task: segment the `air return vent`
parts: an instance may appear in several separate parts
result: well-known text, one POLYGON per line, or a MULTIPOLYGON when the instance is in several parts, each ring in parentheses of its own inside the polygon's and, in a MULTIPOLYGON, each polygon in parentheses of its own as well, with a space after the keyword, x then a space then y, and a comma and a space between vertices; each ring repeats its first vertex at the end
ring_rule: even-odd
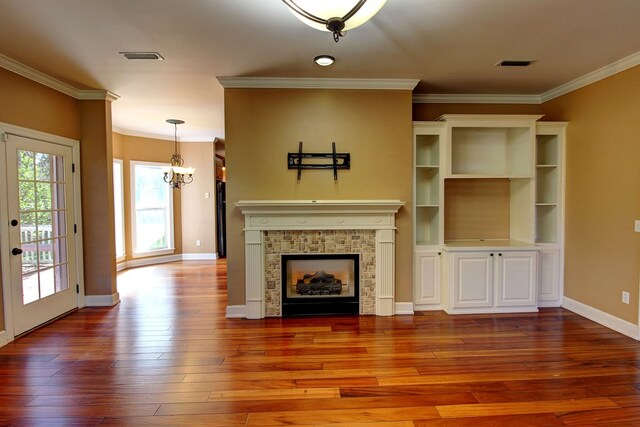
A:
POLYGON ((157 52, 118 52, 126 58, 130 60, 164 60, 164 57, 157 52))
POLYGON ((496 64, 496 66, 507 67, 526 67, 532 64, 535 61, 529 60, 502 60, 496 64))

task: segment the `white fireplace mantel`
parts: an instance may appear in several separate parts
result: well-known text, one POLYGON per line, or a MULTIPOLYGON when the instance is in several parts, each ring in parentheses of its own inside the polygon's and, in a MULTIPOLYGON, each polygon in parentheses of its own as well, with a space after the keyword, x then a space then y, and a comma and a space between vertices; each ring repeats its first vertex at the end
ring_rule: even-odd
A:
POLYGON ((264 240, 264 232, 271 230, 376 230, 376 315, 387 316, 394 314, 395 296, 395 215, 405 202, 398 200, 241 200, 234 204, 245 216, 245 274, 246 296, 246 317, 256 319, 265 317, 264 240))

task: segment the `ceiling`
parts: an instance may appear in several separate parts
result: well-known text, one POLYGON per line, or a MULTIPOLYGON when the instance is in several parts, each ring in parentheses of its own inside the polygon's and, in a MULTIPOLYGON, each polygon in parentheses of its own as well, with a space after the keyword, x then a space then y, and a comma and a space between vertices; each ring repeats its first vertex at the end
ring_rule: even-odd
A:
POLYGON ((112 105, 114 129, 123 133, 173 139, 173 127, 164 121, 171 117, 187 121, 178 130, 181 141, 207 141, 224 137, 223 90, 216 76, 275 77, 420 79, 413 94, 503 94, 538 95, 640 51, 640 0, 390 0, 372 20, 351 31, 336 44, 330 34, 312 29, 295 18, 280 0, 0 0, 0 53, 79 89, 105 89, 121 97, 112 105), (118 54, 122 51, 156 51, 165 57, 164 61, 128 61, 118 54), (528 68, 501 68, 494 65, 502 59, 536 61, 528 68), (314 56, 328 53, 338 60, 332 67, 322 68, 313 63, 314 56))

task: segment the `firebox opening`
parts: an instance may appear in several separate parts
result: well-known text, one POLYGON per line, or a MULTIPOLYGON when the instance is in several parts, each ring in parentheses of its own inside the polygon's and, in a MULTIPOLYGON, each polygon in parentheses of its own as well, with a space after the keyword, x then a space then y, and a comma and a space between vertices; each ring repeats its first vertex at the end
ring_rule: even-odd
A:
POLYGON ((295 255, 282 255, 282 316, 314 315, 321 314, 359 314, 359 254, 297 254, 295 255))

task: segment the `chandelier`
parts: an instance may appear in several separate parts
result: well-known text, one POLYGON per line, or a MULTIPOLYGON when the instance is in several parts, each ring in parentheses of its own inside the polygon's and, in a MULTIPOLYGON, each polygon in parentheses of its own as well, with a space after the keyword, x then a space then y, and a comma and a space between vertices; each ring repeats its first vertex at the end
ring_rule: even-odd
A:
POLYGON ((333 33, 334 42, 338 42, 340 37, 344 36, 346 31, 361 25, 374 16, 380 9, 385 4, 386 0, 360 0, 356 1, 354 6, 350 7, 349 4, 353 4, 355 1, 335 0, 283 0, 295 16, 306 24, 314 28, 324 31, 329 31, 333 33))
POLYGON ((186 123, 182 120, 176 119, 167 119, 166 122, 174 125, 174 152, 170 160, 170 166, 166 166, 162 168, 164 175, 164 181, 170 185, 173 189, 179 189, 185 185, 191 183, 193 180, 193 175, 196 169, 189 167, 183 167, 184 161, 180 154, 178 153, 177 138, 177 125, 186 123))

